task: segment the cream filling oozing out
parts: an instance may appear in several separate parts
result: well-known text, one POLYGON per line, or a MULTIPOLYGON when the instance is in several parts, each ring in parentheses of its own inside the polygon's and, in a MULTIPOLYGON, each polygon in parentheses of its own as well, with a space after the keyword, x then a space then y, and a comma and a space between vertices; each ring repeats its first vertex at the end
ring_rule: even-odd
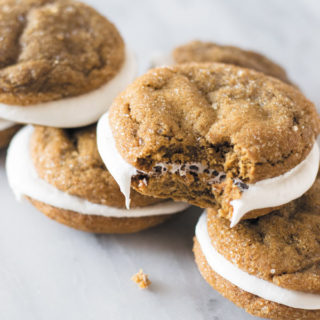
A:
POLYGON ((14 126, 15 125, 17 124, 14 122, 2 119, 0 119, 0 131, 2 131, 14 126))
MULTIPOLYGON (((315 180, 317 175, 319 164, 319 148, 316 142, 306 158, 294 168, 283 174, 277 177, 263 180, 253 184, 246 184, 238 179, 234 179, 234 183, 242 192, 241 198, 230 202, 233 208, 233 212, 231 226, 235 226, 247 212, 258 209, 278 206, 289 202, 299 197, 303 194, 311 187, 315 180)), ((126 199, 126 205, 129 209, 130 201, 130 194, 131 178, 136 175, 143 174, 150 175, 168 172, 179 174, 183 177, 189 169, 190 173, 205 172, 209 175, 208 183, 211 184, 222 182, 226 177, 225 173, 206 168, 200 164, 192 163, 184 165, 159 163, 155 165, 152 172, 142 172, 124 160, 118 151, 112 133, 107 112, 99 120, 97 128, 97 142, 99 153, 107 168, 118 184, 126 199)))
POLYGON ((203 254, 212 270, 228 281, 245 291, 260 297, 266 300, 271 301, 294 308, 310 310, 316 310, 320 309, 320 295, 316 294, 307 293, 286 289, 278 286, 270 282, 249 274, 243 271, 226 259, 219 253, 214 248, 211 243, 207 228, 207 224, 206 213, 204 212, 201 216, 197 224, 195 233, 203 254))
POLYGON ((254 184, 247 184, 248 188, 244 190, 240 199, 237 199, 230 202, 233 208, 233 213, 231 221, 231 227, 235 226, 247 212, 257 209, 280 206, 300 197, 312 186, 316 179, 319 166, 319 145, 315 142, 312 149, 307 157, 302 162, 292 169, 280 176, 260 181, 254 184))
POLYGON ((78 213, 90 215, 97 215, 120 218, 123 217, 140 217, 176 213, 185 209, 190 205, 180 202, 174 202, 170 200, 150 206, 131 209, 132 210, 121 209, 100 204, 96 204, 76 196, 71 195, 56 188, 39 177, 33 164, 30 152, 30 140, 33 130, 33 126, 27 126, 18 132, 11 142, 8 151, 6 163, 6 168, 9 185, 18 199, 22 199, 25 195, 31 198, 61 209, 70 210, 78 213))
POLYGON ((135 57, 133 53, 126 49, 125 58, 123 65, 119 72, 109 81, 104 85, 97 89, 82 95, 28 106, 8 105, 0 103, 0 118, 22 123, 28 123, 54 127, 67 128, 85 126, 97 121, 100 116, 108 109, 116 95, 134 80, 137 72, 137 65, 135 57))
POLYGON ((185 165, 160 163, 156 164, 152 172, 147 173, 137 169, 133 166, 124 160, 118 151, 115 144, 112 133, 111 128, 109 124, 108 113, 105 113, 99 120, 97 126, 97 146, 101 157, 109 171, 118 184, 122 193, 124 194, 126 201, 126 206, 129 210, 130 204, 130 198, 131 178, 142 173, 148 175, 154 175, 165 172, 177 173, 182 176, 185 176, 187 172, 200 173, 207 172, 210 176, 208 183, 212 184, 222 182, 226 177, 225 173, 210 169, 198 163, 190 163, 185 165))

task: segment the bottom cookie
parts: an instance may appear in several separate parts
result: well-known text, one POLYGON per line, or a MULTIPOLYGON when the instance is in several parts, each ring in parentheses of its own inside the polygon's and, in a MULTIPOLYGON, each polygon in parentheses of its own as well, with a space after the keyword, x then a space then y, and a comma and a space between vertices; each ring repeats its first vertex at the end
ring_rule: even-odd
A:
POLYGON ((14 126, 10 126, 10 127, 3 130, 0 130, 0 149, 3 148, 7 147, 11 139, 16 132, 20 129, 21 125, 12 125, 14 126))
POLYGON ((68 210, 61 209, 41 202, 28 197, 26 197, 37 209, 50 218, 58 222, 73 228, 83 231, 97 233, 106 233, 115 234, 134 233, 158 225, 172 217, 174 214, 138 217, 130 218, 126 217, 120 218, 109 217, 94 215, 87 215, 68 210))
POLYGON ((307 310, 291 308, 277 303, 266 300, 243 290, 234 285, 222 277, 212 270, 207 261, 196 238, 194 238, 194 245, 193 249, 196 263, 201 274, 206 281, 216 290, 226 298, 247 312, 255 316, 275 320, 291 320, 295 319, 304 320, 316 320, 320 319, 320 310, 307 310))

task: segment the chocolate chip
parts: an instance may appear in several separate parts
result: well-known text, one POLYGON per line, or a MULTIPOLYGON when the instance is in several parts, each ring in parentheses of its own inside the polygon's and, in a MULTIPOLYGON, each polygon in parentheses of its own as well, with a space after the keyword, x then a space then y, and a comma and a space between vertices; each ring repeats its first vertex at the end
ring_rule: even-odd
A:
POLYGON ((190 165, 189 169, 191 170, 198 171, 198 167, 194 165, 190 165))
POLYGON ((204 171, 203 172, 207 174, 211 173, 210 172, 209 169, 204 169, 204 171))
POLYGON ((221 174, 219 178, 220 181, 222 181, 226 179, 226 174, 221 174))

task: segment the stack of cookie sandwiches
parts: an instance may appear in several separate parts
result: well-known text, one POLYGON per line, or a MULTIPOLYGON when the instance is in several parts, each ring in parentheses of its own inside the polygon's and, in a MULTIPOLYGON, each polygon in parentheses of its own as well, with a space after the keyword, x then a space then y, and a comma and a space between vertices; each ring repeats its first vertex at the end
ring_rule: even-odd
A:
POLYGON ((122 233, 135 232, 157 225, 192 204, 206 209, 197 224, 194 242, 194 253, 201 274, 217 291, 252 314, 273 319, 320 319, 320 313, 320 214, 320 207, 319 150, 316 139, 320 131, 320 119, 313 104, 290 82, 282 68, 262 55, 237 48, 196 41, 179 47, 158 64, 170 65, 153 69, 135 80, 136 62, 115 26, 89 6, 68 0, 25 0, 21 2, 4 0, 0 8, 0 53, 0 147, 6 144, 21 124, 28 124, 16 134, 10 144, 6 164, 9 183, 18 199, 25 198, 48 217, 76 229, 100 233, 122 233))
POLYGON ((315 140, 320 130, 320 121, 314 105, 296 88, 280 80, 257 71, 229 64, 196 62, 153 69, 137 79, 115 99, 109 111, 99 119, 97 131, 97 141, 100 154, 110 173, 114 177, 125 197, 129 207, 132 194, 130 187, 144 195, 160 198, 170 197, 177 201, 183 201, 208 209, 208 215, 202 214, 197 227, 194 250, 199 269, 205 278, 215 289, 250 313, 272 319, 318 319, 320 314, 320 284, 318 258, 320 247, 317 237, 320 227, 317 217, 319 208, 317 175, 319 164, 319 148, 315 140), (108 150, 112 150, 113 157, 108 157, 108 150))
POLYGON ((132 81, 136 74, 136 62, 134 56, 126 46, 116 27, 92 8, 79 2, 54 0, 28 0, 21 2, 7 0, 0 10, 1 25, 0 33, 7 35, 1 43, 0 100, 0 117, 12 122, 32 124, 22 129, 13 139, 9 147, 6 166, 9 184, 18 198, 26 198, 37 208, 51 218, 74 228, 86 231, 104 233, 118 233, 135 232, 161 223, 174 213, 184 210, 189 204, 143 196, 132 190, 132 210, 126 210, 124 198, 117 184, 105 167, 98 153, 96 143, 96 121, 109 107, 114 97, 132 81))

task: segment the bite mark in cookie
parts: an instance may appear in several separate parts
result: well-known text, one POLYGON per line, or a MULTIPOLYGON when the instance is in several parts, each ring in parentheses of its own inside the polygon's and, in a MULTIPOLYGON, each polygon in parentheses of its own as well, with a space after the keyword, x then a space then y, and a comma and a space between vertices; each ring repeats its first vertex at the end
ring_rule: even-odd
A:
MULTIPOLYGON (((281 176, 302 163, 314 148, 316 137, 319 131, 319 119, 314 106, 298 90, 275 79, 253 71, 229 65, 213 64, 195 64, 191 64, 151 70, 137 80, 114 101, 109 115, 110 125, 103 116, 101 123, 101 144, 109 142, 113 145, 113 157, 118 159, 112 164, 106 164, 114 177, 113 167, 127 166, 128 171, 122 169, 119 185, 124 184, 128 185, 132 177, 133 187, 142 193, 158 197, 171 197, 177 200, 183 200, 204 207, 212 207, 219 210, 219 214, 231 219, 233 210, 231 201, 241 198, 255 183, 281 176), (218 172, 223 179, 218 183, 209 183, 213 172, 218 172), (194 163, 200 163, 203 169, 197 172, 189 167, 194 163), (166 168, 165 172, 158 167, 166 168)), ((309 186, 301 186, 301 193, 305 192, 309 186)), ((311 180, 315 179, 316 173, 311 172, 311 180)), ((267 210, 262 210, 256 215, 265 214, 267 210)))

